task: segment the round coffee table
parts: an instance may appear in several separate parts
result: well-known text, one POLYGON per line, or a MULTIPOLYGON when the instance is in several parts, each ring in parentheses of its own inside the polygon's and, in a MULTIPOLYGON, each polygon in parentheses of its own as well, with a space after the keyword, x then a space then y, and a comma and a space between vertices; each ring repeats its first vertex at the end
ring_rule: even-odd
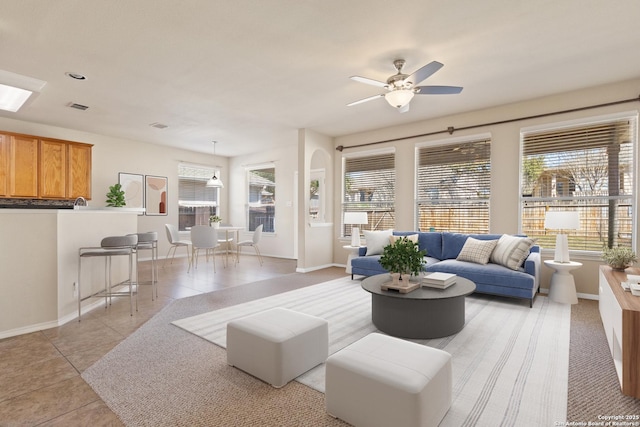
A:
POLYGON ((458 276, 455 284, 445 289, 422 287, 405 294, 394 291, 381 290, 381 285, 391 281, 390 274, 382 274, 365 278, 361 284, 362 288, 372 294, 372 322, 381 331, 393 336, 405 338, 432 339, 447 336, 457 333, 464 327, 465 317, 465 296, 475 291, 476 287, 472 281, 458 276))

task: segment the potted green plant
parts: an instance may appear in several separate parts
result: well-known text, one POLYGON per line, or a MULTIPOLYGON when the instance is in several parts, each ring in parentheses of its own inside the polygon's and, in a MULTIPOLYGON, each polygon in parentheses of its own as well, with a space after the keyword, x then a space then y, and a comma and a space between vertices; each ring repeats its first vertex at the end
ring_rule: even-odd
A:
POLYGON ((609 266, 616 270, 623 270, 637 262, 637 258, 635 252, 631 248, 618 246, 610 248, 606 247, 603 249, 602 258, 609 266))
MULTIPOLYGON (((426 250, 419 250, 418 243, 411 240, 405 237, 403 237, 386 246, 379 261, 382 267, 389 271, 394 279, 394 284, 396 280, 403 280, 401 275, 413 275, 417 276, 422 270, 423 258, 426 254, 426 250)), ((408 285, 409 278, 405 281, 408 285)))
POLYGON ((221 220, 221 219, 219 216, 215 215, 211 215, 209 219, 210 221, 210 225, 215 228, 218 228, 220 224, 221 220))
POLYGON ((122 207, 126 206, 125 193, 122 189, 121 185, 119 183, 109 187, 109 192, 105 195, 107 196, 106 203, 106 207, 122 207))

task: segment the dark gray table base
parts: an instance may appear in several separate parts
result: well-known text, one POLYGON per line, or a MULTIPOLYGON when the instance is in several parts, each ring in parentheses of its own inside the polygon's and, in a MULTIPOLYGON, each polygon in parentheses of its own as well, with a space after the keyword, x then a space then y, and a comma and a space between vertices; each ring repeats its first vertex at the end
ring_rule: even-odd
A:
POLYGON ((456 298, 429 300, 416 300, 402 299, 375 294, 372 294, 372 321, 376 328, 383 332, 396 337, 424 339, 437 338, 452 335, 458 332, 463 328, 465 321, 465 300, 464 296, 456 298))
POLYGON ((439 338, 455 334, 463 328, 465 323, 465 297, 475 291, 475 284, 467 279, 458 277, 456 283, 447 289, 441 289, 421 288, 405 294, 401 294, 396 291, 381 291, 381 285, 389 281, 390 277, 387 273, 363 279, 362 288, 372 294, 372 323, 381 331, 390 335, 403 338, 426 339, 439 338))

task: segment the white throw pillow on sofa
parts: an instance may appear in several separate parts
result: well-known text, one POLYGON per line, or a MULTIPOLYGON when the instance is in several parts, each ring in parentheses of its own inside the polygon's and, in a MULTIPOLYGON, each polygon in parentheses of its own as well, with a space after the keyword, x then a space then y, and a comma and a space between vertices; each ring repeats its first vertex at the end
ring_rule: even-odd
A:
POLYGON ((482 264, 487 264, 498 241, 499 240, 480 240, 468 237, 462 249, 456 259, 459 261, 464 261, 482 264))
POLYGON ((392 236, 392 230, 374 231, 370 231, 364 230, 363 232, 365 237, 367 248, 366 256, 382 254, 385 246, 389 245, 390 239, 391 234, 392 236))
POLYGON ((508 235, 505 234, 501 236, 491 256, 491 263, 502 265, 513 270, 517 270, 522 264, 529 254, 531 246, 535 245, 535 240, 530 238, 508 235))

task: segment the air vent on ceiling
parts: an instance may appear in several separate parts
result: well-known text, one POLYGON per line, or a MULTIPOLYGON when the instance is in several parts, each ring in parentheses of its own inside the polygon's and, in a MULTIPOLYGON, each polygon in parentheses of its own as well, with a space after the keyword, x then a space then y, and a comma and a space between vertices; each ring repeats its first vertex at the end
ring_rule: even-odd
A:
POLYGON ((156 128, 160 129, 164 129, 168 127, 169 126, 161 123, 155 122, 151 124, 150 125, 150 126, 156 128))
POLYGON ((68 106, 72 108, 73 108, 84 111, 85 110, 86 110, 90 107, 81 104, 75 103, 70 103, 68 106))

